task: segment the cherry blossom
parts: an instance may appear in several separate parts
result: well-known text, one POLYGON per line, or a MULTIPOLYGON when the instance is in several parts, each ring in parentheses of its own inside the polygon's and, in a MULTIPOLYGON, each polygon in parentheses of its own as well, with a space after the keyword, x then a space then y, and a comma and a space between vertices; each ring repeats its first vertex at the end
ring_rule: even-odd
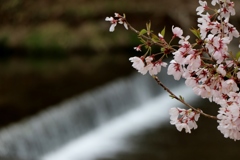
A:
POLYGON ((198 121, 200 114, 195 112, 190 109, 187 110, 178 108, 172 108, 169 110, 170 118, 170 122, 171 124, 176 126, 177 130, 182 131, 184 128, 186 133, 191 133, 191 129, 197 129, 197 126, 196 121, 198 121))
POLYGON ((199 86, 195 86, 193 89, 194 93, 202 97, 203 98, 211 98, 212 96, 212 91, 210 87, 206 85, 197 85, 199 86))
POLYGON ((135 50, 137 51, 141 51, 141 45, 136 46, 138 47, 134 47, 135 50))
POLYGON ((222 92, 224 93, 228 93, 232 91, 234 92, 239 91, 239 89, 236 83, 233 79, 229 79, 225 81, 222 83, 222 92))
POLYGON ((181 65, 174 60, 172 60, 171 59, 170 64, 168 68, 167 73, 169 75, 173 75, 175 80, 180 80, 181 77, 183 73, 183 69, 181 65))
POLYGON ((134 64, 132 64, 133 68, 135 68, 139 72, 144 75, 144 73, 145 75, 148 71, 150 75, 156 75, 161 71, 161 67, 166 67, 167 65, 167 63, 166 62, 158 61, 160 60, 153 62, 154 58, 153 56, 149 56, 145 58, 144 57, 138 58, 140 57, 132 57, 128 59, 134 64))
POLYGON ((163 39, 163 35, 160 33, 158 33, 159 38, 162 39, 163 39))
POLYGON ((111 25, 109 31, 112 32, 114 31, 117 24, 117 23, 122 24, 123 24, 126 29, 128 30, 128 24, 126 22, 125 16, 123 16, 118 13, 113 13, 115 14, 115 18, 111 17, 107 17, 106 16, 105 21, 110 21, 111 25))
POLYGON ((160 71, 161 73, 161 68, 162 66, 165 67, 167 66, 167 63, 165 62, 158 61, 154 63, 151 63, 151 66, 149 68, 149 74, 152 75, 157 75, 160 71))
POLYGON ((220 17, 223 18, 223 16, 226 20, 230 20, 229 19, 231 15, 235 15, 234 3, 232 2, 229 1, 231 0, 224 0, 226 1, 221 1, 220 6, 221 4, 221 8, 217 11, 220 13, 220 17))
POLYGON ((216 71, 222 75, 222 76, 226 76, 226 71, 224 66, 222 65, 224 64, 220 64, 217 69, 216 71))
POLYGON ((219 0, 212 0, 211 4, 214 6, 218 3, 219 3, 219 0))
POLYGON ((194 88, 195 87, 199 85, 199 78, 197 77, 193 77, 187 76, 186 81, 185 82, 186 86, 194 88))
POLYGON ((226 23, 225 29, 224 27, 226 34, 227 32, 227 36, 228 36, 231 41, 233 37, 238 38, 240 35, 236 28, 231 24, 230 23, 226 23))
POLYGON ((112 32, 114 31, 118 21, 116 20, 112 17, 107 17, 106 16, 105 21, 110 21, 111 25, 109 31, 112 32))
POLYGON ((128 26, 124 19, 120 18, 119 20, 119 24, 123 24, 126 30, 127 29, 128 31, 128 26))
POLYGON ((220 108, 218 116, 217 116, 219 120, 218 121, 219 124, 218 127, 217 127, 224 136, 225 138, 229 138, 228 137, 234 140, 240 140, 240 106, 235 103, 230 104, 232 105, 224 105, 220 108))
POLYGON ((208 8, 207 3, 206 1, 202 1, 200 0, 199 3, 201 6, 197 7, 196 12, 197 10, 197 15, 201 15, 203 11, 204 11, 208 8))
POLYGON ((145 58, 146 62, 146 65, 147 63, 146 67, 149 72, 149 73, 151 76, 153 75, 157 75, 160 71, 161 73, 161 67, 166 67, 167 65, 167 63, 165 62, 160 61, 162 60, 158 60, 154 62, 153 63, 154 58, 153 56, 149 56, 145 58))
POLYGON ((134 68, 139 72, 144 75, 146 74, 148 70, 145 68, 145 65, 143 59, 135 56, 136 57, 132 57, 128 59, 133 63, 132 66, 134 68))
POLYGON ((193 71, 198 69, 201 65, 201 58, 197 51, 195 50, 191 50, 187 53, 190 54, 186 57, 184 62, 186 63, 184 64, 188 64, 187 69, 188 70, 189 70, 193 71))
POLYGON ((137 33, 141 43, 133 49, 143 52, 145 47, 147 51, 140 57, 132 57, 128 59, 133 63, 131 66, 144 75, 148 73, 169 93, 171 97, 176 99, 191 109, 171 108, 169 111, 171 124, 176 126, 177 130, 181 131, 184 129, 186 133, 191 133, 191 130, 197 128, 197 124, 200 114, 204 115, 210 118, 216 119, 219 124, 217 128, 226 138, 230 138, 236 140, 240 140, 240 93, 239 89, 240 83, 240 62, 239 53, 236 54, 231 51, 229 45, 234 38, 239 38, 240 34, 236 27, 230 23, 230 17, 235 15, 234 3, 230 0, 212 0, 210 5, 205 1, 199 0, 199 6, 195 9, 198 16, 197 23, 198 28, 192 30, 197 40, 191 44, 190 40, 190 36, 184 36, 183 31, 180 27, 171 26, 173 36, 169 43, 164 36, 165 32, 165 28, 156 36, 150 28, 151 24, 147 24, 147 28, 140 31, 135 30, 126 20, 126 17, 116 13, 114 17, 106 17, 105 21, 110 21, 111 25, 109 31, 113 32, 117 24, 123 24, 126 29, 130 29, 137 33), (161 68, 168 65, 164 62, 166 57, 171 57, 170 63, 167 69, 167 74, 172 75, 175 80, 185 79, 185 85, 192 88, 193 92, 202 98, 206 98, 219 105, 219 110, 217 116, 211 116, 185 103, 182 98, 175 95, 156 78, 157 74, 161 72, 161 68), (160 47, 159 53, 153 53, 152 48, 156 46, 160 47), (175 37, 179 38, 177 44, 172 44, 175 37))
POLYGON ((174 37, 177 37, 182 38, 183 30, 181 28, 172 26, 172 31, 174 35, 174 37))
POLYGON ((198 24, 199 22, 198 26, 200 30, 200 35, 202 39, 204 39, 209 31, 211 31, 213 23, 212 25, 211 21, 210 16, 208 13, 205 15, 201 15, 200 19, 199 17, 198 20, 198 24))

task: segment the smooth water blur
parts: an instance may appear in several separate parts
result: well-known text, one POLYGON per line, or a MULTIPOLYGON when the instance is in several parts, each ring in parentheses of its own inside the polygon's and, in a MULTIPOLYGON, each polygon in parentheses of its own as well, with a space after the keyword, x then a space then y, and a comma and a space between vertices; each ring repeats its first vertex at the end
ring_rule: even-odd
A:
POLYGON ((52 107, 48 110, 18 124, 10 126, 1 130, 0 135, 0 154, 9 157, 17 157, 25 159, 33 159, 62 146, 62 145, 75 138, 88 133, 98 127, 103 125, 112 119, 134 108, 139 107, 140 104, 153 97, 159 93, 155 83, 152 83, 153 79, 147 76, 142 78, 140 75, 134 75, 125 79, 121 79, 93 91, 83 94, 52 107))
MULTIPOLYGON (((50 160, 54 159, 65 160, 90 160, 94 159, 99 160, 115 159, 132 160, 147 160, 170 159, 174 158, 181 159, 185 159, 190 156, 198 160, 210 158, 239 158, 239 143, 225 138, 217 129, 217 121, 201 117, 198 123, 199 128, 190 134, 177 131, 175 127, 169 124, 168 111, 169 107, 183 107, 178 101, 173 100, 157 85, 155 85, 154 80, 148 76, 137 75, 110 84, 85 95, 74 98, 40 114, 26 121, 4 129, 0 133, 0 156, 15 159, 35 159, 50 160)), ((176 94, 183 96, 186 101, 196 107, 200 107, 206 112, 212 114, 216 114, 217 106, 207 102, 197 100, 195 95, 180 82, 178 85, 173 83, 173 78, 159 76, 166 85, 171 87, 176 94)))
MULTIPOLYGON (((127 137, 134 135, 158 126, 164 126, 169 124, 168 111, 170 107, 175 107, 180 102, 174 101, 169 101, 167 94, 162 94, 154 98, 149 99, 136 108, 135 108, 120 116, 117 116, 113 119, 105 123, 101 126, 94 129, 90 132, 83 136, 79 136, 78 138, 71 141, 58 149, 43 156, 42 160, 56 160, 54 159, 63 160, 92 160, 97 159, 102 156, 107 157, 114 159, 114 154, 120 152, 130 152, 134 149, 134 144, 132 144, 127 141, 127 137)), ((183 86, 179 87, 176 87, 173 91, 178 94, 184 92, 184 95, 189 98, 194 99, 196 98, 188 88, 188 90, 183 86)))

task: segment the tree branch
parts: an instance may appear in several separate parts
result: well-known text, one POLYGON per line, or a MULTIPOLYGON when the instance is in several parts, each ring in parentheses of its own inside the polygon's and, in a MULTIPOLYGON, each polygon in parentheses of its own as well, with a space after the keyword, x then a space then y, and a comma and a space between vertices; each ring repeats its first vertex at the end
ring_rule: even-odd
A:
POLYGON ((200 114, 209 118, 217 120, 219 119, 215 116, 210 115, 203 112, 202 111, 202 110, 194 108, 194 107, 187 103, 181 98, 177 96, 171 91, 161 82, 157 76, 152 76, 158 84, 159 85, 166 91, 170 94, 171 97, 177 100, 186 106, 190 108, 200 114))

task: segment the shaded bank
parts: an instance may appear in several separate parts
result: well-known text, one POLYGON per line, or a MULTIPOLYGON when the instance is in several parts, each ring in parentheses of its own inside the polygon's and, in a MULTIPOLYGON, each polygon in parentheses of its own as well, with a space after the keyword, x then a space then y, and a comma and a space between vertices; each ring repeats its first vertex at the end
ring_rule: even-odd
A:
POLYGON ((88 57, 84 58, 78 57, 73 57, 63 60, 44 60, 36 61, 16 59, 12 60, 7 63, 1 63, 0 74, 0 113, 1 117, 0 126, 2 126, 19 120, 25 117, 36 113, 50 106, 60 102, 65 99, 84 92, 104 84, 108 81, 115 80, 117 77, 129 75, 132 70, 127 58, 127 57, 120 55, 113 55, 116 60, 104 58, 101 60, 88 57))

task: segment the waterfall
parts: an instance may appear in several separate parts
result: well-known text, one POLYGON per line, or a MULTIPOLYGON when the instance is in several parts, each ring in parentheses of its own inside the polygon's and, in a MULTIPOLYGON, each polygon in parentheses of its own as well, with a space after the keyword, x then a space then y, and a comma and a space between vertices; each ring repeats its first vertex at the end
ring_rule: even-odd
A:
MULTIPOLYGON (((150 76, 133 75, 124 79, 120 79, 107 85, 65 101, 33 117, 11 126, 5 128, 0 131, 0 155, 9 158, 26 160, 39 159, 42 157, 47 160, 51 155, 52 152, 60 150, 64 152, 61 148, 66 144, 71 145, 75 142, 81 141, 81 144, 84 144, 83 137, 91 137, 91 135, 96 135, 92 132, 100 128, 103 134, 103 129, 109 130, 106 124, 114 126, 110 130, 118 131, 115 135, 125 131, 127 134, 129 129, 119 127, 123 126, 131 128, 134 121, 136 118, 136 125, 142 126, 139 123, 139 118, 133 116, 138 108, 144 109, 143 119, 146 123, 140 122, 151 126, 145 117, 153 118, 166 117, 161 114, 161 105, 167 105, 169 98, 159 98, 158 95, 163 91, 154 81, 150 76), (152 106, 160 110, 154 110, 147 106, 152 106), (149 111, 155 115, 156 116, 150 116, 149 111), (157 96, 157 101, 153 99, 157 96), (145 103, 150 101, 152 103, 145 103)), ((179 84, 173 82, 172 77, 161 77, 160 79, 169 86, 173 87, 179 84)), ((185 88, 181 88, 179 95, 183 92, 185 88)))
MULTIPOLYGON (((77 138, 71 141, 59 149, 51 152, 43 156, 41 160, 94 160, 102 156, 108 157, 113 159, 115 153, 122 151, 130 150, 135 147, 132 147, 128 142, 126 138, 137 133, 142 131, 147 130, 153 127, 157 127, 160 125, 169 124, 169 116, 168 111, 170 107, 182 106, 178 101, 170 100, 167 94, 162 94, 150 99, 142 104, 137 108, 126 113, 108 122, 104 125, 97 128, 93 130, 84 136, 80 136, 77 138)), ((193 99, 189 101, 191 102, 195 99, 191 89, 186 89, 186 87, 182 85, 182 86, 175 88, 173 91, 181 95, 184 91, 184 95, 189 99, 193 99)))

